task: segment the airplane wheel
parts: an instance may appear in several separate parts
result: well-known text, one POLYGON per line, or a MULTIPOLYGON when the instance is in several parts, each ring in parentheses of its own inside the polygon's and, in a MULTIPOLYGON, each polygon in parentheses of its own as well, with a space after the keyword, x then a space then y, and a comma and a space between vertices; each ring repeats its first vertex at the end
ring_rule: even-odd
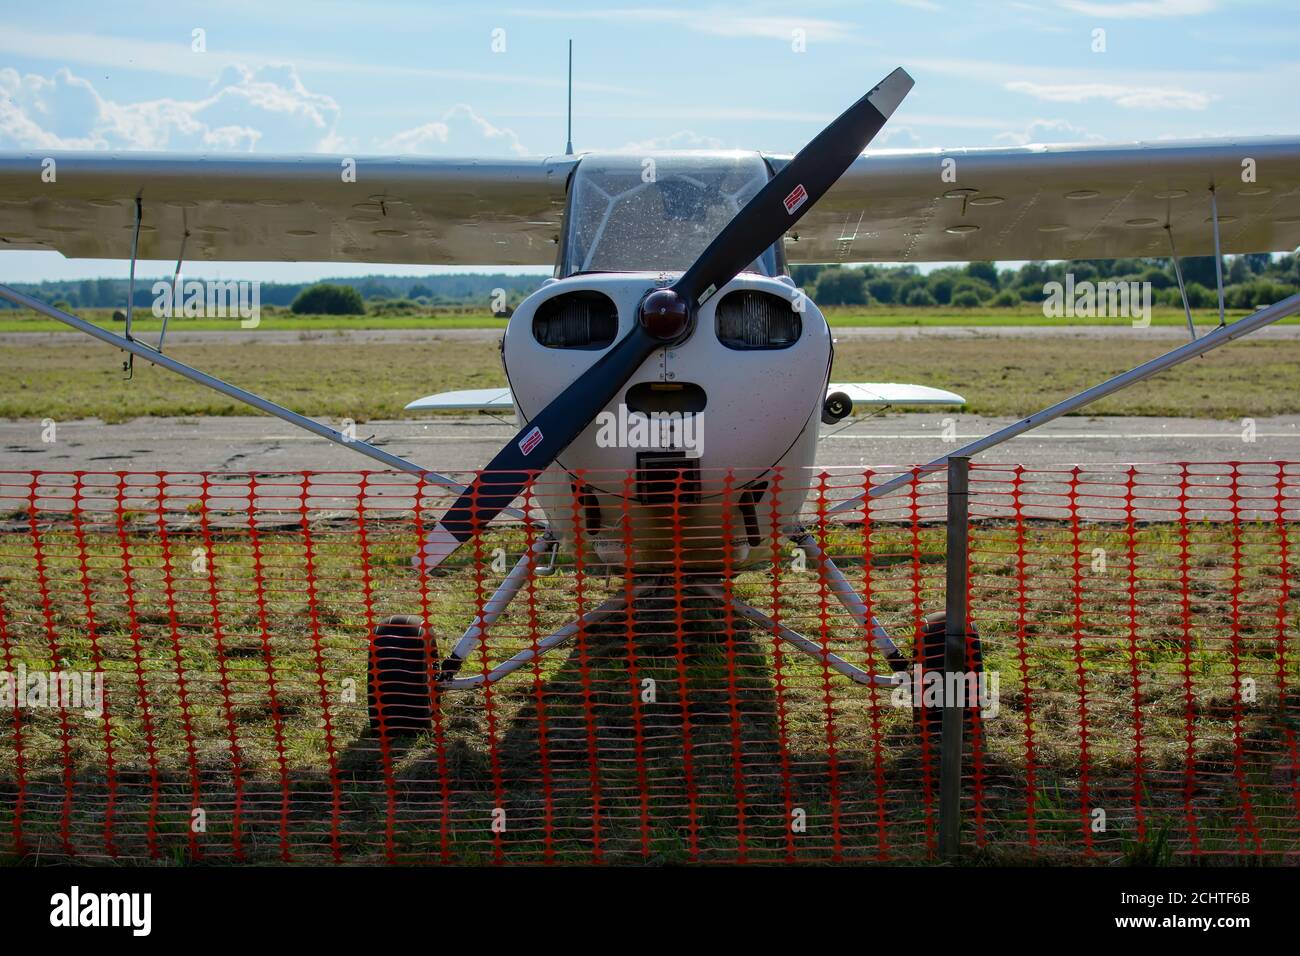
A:
POLYGON ((433 704, 429 679, 429 661, 437 659, 436 645, 431 634, 427 636, 421 618, 409 615, 398 615, 387 618, 376 627, 371 640, 367 692, 370 728, 375 733, 390 736, 408 736, 431 729, 433 704))
POLYGON ((849 396, 843 392, 837 391, 828 395, 823 404, 821 415, 822 424, 830 425, 834 424, 851 414, 853 410, 853 403, 849 396))
MULTIPOLYGON (((942 675, 945 655, 946 629, 946 611, 926 614, 916 636, 917 658, 923 673, 937 672, 942 675)), ((922 725, 928 730, 932 741, 938 741, 942 728, 943 708, 939 706, 929 706, 923 701, 913 701, 913 724, 918 734, 922 732, 922 725)), ((977 629, 972 621, 970 625, 971 641, 967 648, 967 670, 979 675, 982 671, 982 650, 977 629)), ((977 704, 966 708, 966 716, 969 721, 971 711, 979 709, 977 704)))

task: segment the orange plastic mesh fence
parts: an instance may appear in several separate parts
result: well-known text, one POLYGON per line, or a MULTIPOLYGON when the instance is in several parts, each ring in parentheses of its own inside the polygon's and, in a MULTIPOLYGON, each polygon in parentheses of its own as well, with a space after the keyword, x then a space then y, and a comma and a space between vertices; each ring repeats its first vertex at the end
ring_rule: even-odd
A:
MULTIPOLYGON (((884 861, 925 859, 937 852, 939 733, 925 672, 890 657, 886 632, 908 663, 923 655, 923 620, 944 607, 946 487, 941 473, 834 515, 834 506, 899 473, 886 470, 808 475, 587 474, 538 477, 520 503, 528 519, 500 518, 437 569, 421 574, 410 561, 455 493, 396 473, 0 473, 0 853, 33 858, 467 863, 884 861), (445 660, 464 631, 485 614, 492 619, 451 685, 436 686, 445 660), (498 617, 494 594, 530 550, 536 557, 514 574, 519 590, 498 617), (406 670, 394 677, 391 652, 375 631, 406 647, 406 670), (545 545, 548 525, 564 540, 554 556, 545 545)), ((962 789, 965 847, 997 861, 1159 860, 1182 855, 1254 855, 1294 863, 1300 853, 1299 584, 1300 464, 1244 463, 1041 469, 971 466, 968 665, 977 694, 967 715, 962 789)))

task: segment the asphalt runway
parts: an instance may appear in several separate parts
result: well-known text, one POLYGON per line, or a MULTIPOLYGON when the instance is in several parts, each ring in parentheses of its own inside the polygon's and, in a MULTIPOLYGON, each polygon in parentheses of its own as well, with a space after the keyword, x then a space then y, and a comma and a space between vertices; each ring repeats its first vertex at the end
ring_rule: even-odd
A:
MULTIPOLYGON (((46 442, 40 421, 0 421, 0 471, 223 471, 250 472, 379 469, 381 465, 270 417, 234 417, 141 419, 109 426, 92 419, 59 422, 52 442, 46 442)), ((1253 442, 1239 422, 1184 418, 1140 417, 1070 417, 1059 419, 981 455, 976 461, 1027 465, 1202 461, 1207 462, 1300 460, 1300 414, 1255 420, 1253 442)), ((818 466, 855 469, 918 464, 941 456, 1012 421, 941 412, 881 415, 823 429, 818 466), (944 441, 945 419, 955 424, 955 441, 944 441)), ((371 422, 358 426, 357 436, 424 467, 444 473, 482 468, 514 432, 514 425, 483 415, 465 417, 371 422)))
MULTIPOLYGON (((267 416, 142 419, 108 426, 94 419, 59 422, 53 443, 37 420, 0 420, 0 470, 205 471, 276 471, 378 468, 379 464, 267 416)), ((1248 441, 1241 422, 1183 418, 1141 417, 1068 417, 1051 423, 980 456, 977 461, 1027 465, 1198 461, 1202 462, 1300 460, 1300 414, 1255 420, 1253 441, 1248 441)), ((817 464, 829 468, 859 468, 920 464, 1013 421, 940 411, 931 413, 883 414, 824 429, 817 464), (955 421, 955 442, 942 439, 947 418, 955 421)), ((453 472, 481 468, 514 432, 513 424, 484 415, 368 422, 358 427, 358 436, 434 471, 453 472)), ((835 338, 1000 337, 1105 338, 1121 334, 1168 341, 1171 347, 1187 336, 1177 327, 942 326, 866 327, 835 328, 835 338)), ((265 342, 407 342, 441 338, 489 342, 500 338, 501 328, 439 330, 413 329, 287 331, 172 332, 169 344, 247 342, 254 336, 265 342)), ((78 338, 75 332, 0 333, 0 342, 59 344, 78 338)), ((1300 339, 1300 326, 1274 326, 1256 334, 1257 338, 1300 339)))

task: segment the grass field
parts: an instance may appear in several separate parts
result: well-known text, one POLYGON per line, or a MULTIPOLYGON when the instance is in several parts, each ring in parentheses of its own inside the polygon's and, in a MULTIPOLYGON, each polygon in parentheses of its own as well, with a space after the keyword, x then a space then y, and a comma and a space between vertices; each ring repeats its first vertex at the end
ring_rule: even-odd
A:
MULTIPOLYGON (((1038 306, 1030 305, 1014 308, 973 308, 876 306, 870 308, 848 307, 827 307, 824 311, 832 327, 862 326, 893 327, 924 326, 1042 326, 1063 327, 1075 325, 1129 327, 1128 319, 1045 317, 1038 306)), ((486 313, 464 312, 435 312, 425 315, 395 315, 369 314, 361 316, 296 315, 284 309, 264 309, 257 329, 276 331, 332 331, 338 329, 412 329, 504 328, 506 321, 486 313)), ((0 333, 64 331, 68 326, 36 313, 19 310, 0 310, 0 333)), ((240 328, 238 319, 177 319, 170 323, 169 331, 234 331, 240 328)), ((1153 306, 1151 322, 1153 326, 1185 328, 1185 316, 1181 309, 1153 306)), ((120 333, 124 323, 111 321, 112 309, 73 310, 80 317, 120 333)), ((144 310, 133 319, 133 330, 156 335, 163 323, 144 310)), ((1199 327, 1207 328, 1218 323, 1217 310, 1193 310, 1193 316, 1199 327)), ((1247 313, 1230 309, 1227 314, 1230 321, 1247 313)), ((1300 316, 1282 320, 1282 324, 1300 324, 1300 316)))
MULTIPOLYGON (((340 329, 401 329, 426 328, 431 330, 471 328, 505 328, 506 320, 484 313, 455 313, 420 315, 375 315, 353 316, 325 315, 295 315, 286 311, 263 310, 257 327, 243 330, 254 336, 257 331, 332 331, 340 329)), ((67 325, 39 314, 13 310, 0 312, 0 333, 71 331, 67 325)), ((168 332, 185 331, 241 331, 240 319, 178 318, 168 324, 168 332)), ((124 333, 124 323, 111 321, 112 309, 72 310, 76 315, 119 334, 124 333)), ((133 318, 132 329, 151 340, 155 339, 164 324, 144 311, 133 318)))
MULTIPOLYGON (((505 385, 496 344, 436 337, 425 343, 358 343, 330 341, 330 334, 303 333, 302 343, 260 343, 251 331, 248 343, 184 344, 171 347, 168 354, 305 414, 363 421, 406 417, 403 406, 414 398, 441 390, 505 385)), ((836 349, 833 378, 844 381, 891 381, 914 382, 956 390, 968 399, 967 412, 997 416, 1021 416, 1160 354, 1169 344, 1118 335, 1108 339, 925 337, 919 339, 841 340, 836 349)), ((93 416, 116 422, 140 416, 248 415, 247 407, 138 360, 133 381, 124 381, 118 352, 91 339, 71 338, 57 343, 0 343, 0 362, 6 370, 0 417, 66 420, 93 416)), ((1300 412, 1300 390, 1286 387, 1300 366, 1300 340, 1234 343, 1092 406, 1088 414, 1131 415, 1184 415, 1208 418, 1262 417, 1300 412)))
MULTIPOLYGON (((23 857, 140 858, 277 860, 620 861, 734 860, 837 859, 923 860, 934 842, 936 752, 886 690, 856 687, 699 599, 640 607, 631 627, 620 617, 485 692, 444 695, 435 731, 388 750, 366 734, 364 689, 369 616, 420 612, 446 647, 473 614, 473 593, 500 578, 467 557, 422 589, 405 565, 414 543, 408 522, 372 520, 365 529, 323 514, 306 534, 288 515, 253 536, 230 525, 205 528, 194 511, 163 526, 150 514, 129 515, 124 531, 43 515, 39 562, 23 514, 11 516, 0 533, 0 594, 6 619, 4 665, 106 671, 108 722, 30 711, 0 734, 0 846, 21 832, 23 857), (194 547, 210 551, 211 567, 192 574, 194 547), (206 833, 190 832, 190 809, 205 809, 206 833), (806 813, 807 832, 791 833, 792 809, 806 813), (493 810, 505 811, 506 831, 492 831, 493 810)), ((1062 524, 983 524, 973 533, 973 611, 983 639, 985 669, 1000 674, 1001 712, 983 722, 968 766, 968 837, 981 861, 1175 860, 1192 851, 1277 860, 1300 849, 1294 793, 1297 708, 1300 657, 1279 638, 1300 624, 1300 594, 1292 591, 1279 618, 1277 525, 1086 527, 1077 542, 1062 524), (1079 576, 1075 557, 1103 545, 1115 556, 1109 576, 1079 576), (1241 705, 1232 689, 1244 676, 1254 680, 1258 698, 1241 705), (1034 572, 1020 584, 1017 554, 1026 554, 1034 572), (1107 811, 1106 830, 1091 830, 1095 807, 1107 811)), ((866 561, 859 527, 834 532, 825 543, 856 582, 866 581, 876 612, 897 635, 941 602, 943 530, 877 526, 866 561)), ((870 667, 860 635, 814 578, 784 566, 741 575, 735 593, 764 610, 780 594, 782 622, 816 635, 822 613, 833 650, 870 667)), ((577 607, 572 563, 535 582, 493 630, 491 661, 499 661, 570 618, 577 607)), ((588 609, 620 582, 587 570, 582 598, 588 609)), ((506 529, 481 546, 519 552, 520 534, 506 529)), ((1300 531, 1287 527, 1287 547, 1296 554, 1300 531)))

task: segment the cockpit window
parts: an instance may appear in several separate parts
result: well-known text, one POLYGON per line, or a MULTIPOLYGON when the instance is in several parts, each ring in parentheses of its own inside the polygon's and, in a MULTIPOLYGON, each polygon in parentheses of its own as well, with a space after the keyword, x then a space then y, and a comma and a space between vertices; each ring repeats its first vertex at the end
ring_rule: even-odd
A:
MULTIPOLYGON (((759 154, 741 152, 659 154, 643 157, 636 154, 596 154, 583 157, 574 174, 561 276, 587 272, 685 271, 741 207, 768 181, 768 168, 759 154)), ((781 269, 773 246, 749 268, 763 275, 778 275, 781 269)))

